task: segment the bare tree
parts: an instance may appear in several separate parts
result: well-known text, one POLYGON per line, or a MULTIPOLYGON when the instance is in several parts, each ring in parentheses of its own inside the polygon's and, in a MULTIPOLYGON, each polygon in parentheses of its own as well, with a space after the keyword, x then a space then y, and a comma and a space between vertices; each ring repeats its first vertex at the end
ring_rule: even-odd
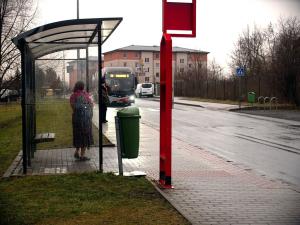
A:
POLYGON ((201 58, 204 57, 200 54, 192 54, 191 56, 192 66, 191 71, 194 76, 196 76, 193 78, 197 80, 206 79, 207 77, 207 63, 201 58))
POLYGON ((297 92, 300 87, 297 88, 297 81, 300 77, 299 64, 299 53, 300 27, 300 23, 299 19, 295 18, 281 19, 279 22, 279 29, 274 46, 274 50, 273 55, 274 56, 273 63, 273 72, 275 73, 281 84, 282 90, 285 96, 291 102, 300 105, 300 100, 297 92))
POLYGON ((211 79, 215 80, 219 80, 223 78, 223 68, 217 63, 215 59, 211 59, 213 60, 209 62, 208 71, 208 77, 211 79))
POLYGON ((264 47, 265 41, 264 34, 256 25, 251 32, 248 25, 247 28, 240 36, 236 44, 231 56, 231 63, 230 65, 234 72, 237 67, 244 66, 247 70, 247 74, 255 76, 256 75, 260 75, 262 71, 263 66, 265 62, 265 54, 264 47))
POLYGON ((247 75, 252 76, 258 76, 259 78, 262 76, 268 76, 269 81, 277 84, 276 87, 277 88, 276 93, 279 93, 291 102, 300 105, 299 88, 297 86, 297 82, 300 78, 299 65, 299 59, 300 21, 295 16, 294 18, 280 19, 276 26, 270 23, 266 29, 258 29, 256 26, 251 32, 248 26, 246 31, 243 32, 236 43, 231 56, 231 62, 230 66, 234 72, 237 66, 246 66, 247 70, 247 75))
POLYGON ((21 73, 17 72, 20 64, 20 55, 19 51, 16 47, 12 42, 11 39, 24 31, 28 30, 33 21, 35 15, 35 11, 32 13, 32 9, 34 1, 32 0, 1 0, 0 3, 0 98, 6 90, 14 83, 16 79, 20 79, 21 73))

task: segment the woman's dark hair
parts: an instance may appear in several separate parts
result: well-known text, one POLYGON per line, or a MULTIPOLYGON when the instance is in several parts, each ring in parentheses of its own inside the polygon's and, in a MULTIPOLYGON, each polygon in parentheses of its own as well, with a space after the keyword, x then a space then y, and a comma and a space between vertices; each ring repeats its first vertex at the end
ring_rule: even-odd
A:
POLYGON ((79 91, 77 90, 82 90, 80 91, 84 90, 84 82, 82 81, 77 81, 75 84, 73 91, 74 92, 79 91))

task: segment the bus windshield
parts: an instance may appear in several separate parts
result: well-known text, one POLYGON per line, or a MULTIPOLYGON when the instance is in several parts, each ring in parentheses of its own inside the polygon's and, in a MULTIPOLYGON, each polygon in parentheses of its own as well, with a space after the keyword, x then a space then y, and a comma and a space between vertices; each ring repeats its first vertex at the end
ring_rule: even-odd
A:
POLYGON ((133 74, 127 73, 113 73, 109 72, 105 74, 105 77, 106 83, 108 86, 109 95, 116 95, 114 94, 121 95, 129 95, 133 93, 134 89, 134 78, 133 74))

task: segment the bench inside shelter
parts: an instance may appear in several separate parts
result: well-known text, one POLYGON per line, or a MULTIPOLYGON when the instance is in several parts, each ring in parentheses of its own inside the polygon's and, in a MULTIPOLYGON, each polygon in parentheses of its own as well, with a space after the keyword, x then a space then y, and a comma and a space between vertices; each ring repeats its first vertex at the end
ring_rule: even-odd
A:
POLYGON ((35 144, 36 143, 51 142, 55 140, 55 133, 39 133, 41 134, 37 134, 34 139, 35 144))

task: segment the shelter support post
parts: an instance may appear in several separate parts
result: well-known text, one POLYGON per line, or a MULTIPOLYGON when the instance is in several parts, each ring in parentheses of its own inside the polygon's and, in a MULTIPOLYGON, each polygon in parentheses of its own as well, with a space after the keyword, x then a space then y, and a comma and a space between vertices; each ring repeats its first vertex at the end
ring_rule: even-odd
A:
POLYGON ((21 101, 22 113, 22 152, 23 170, 23 174, 26 174, 27 172, 27 149, 26 142, 28 134, 27 135, 26 124, 26 85, 25 78, 24 74, 26 66, 25 65, 26 56, 25 49, 25 44, 26 43, 22 42, 20 44, 21 57, 22 77, 21 76, 22 86, 22 97, 21 101))
POLYGON ((97 26, 98 32, 98 98, 99 116, 99 159, 99 170, 102 174, 103 170, 103 151, 102 128, 102 119, 101 121, 102 115, 102 109, 101 111, 102 103, 102 87, 101 89, 102 81, 102 56, 101 41, 102 37, 101 32, 102 22, 99 22, 97 26))
MULTIPOLYGON (((32 127, 33 133, 32 137, 35 137, 36 135, 37 126, 35 125, 37 124, 36 117, 36 83, 35 64, 35 60, 32 60, 32 86, 33 98, 32 115, 32 123, 33 129, 32 127)), ((33 151, 33 157, 36 150, 36 144, 37 143, 33 142, 32 153, 33 151)))
POLYGON ((89 71, 89 58, 88 60, 89 55, 88 46, 86 49, 86 89, 88 93, 90 90, 90 86, 89 71))
POLYGON ((163 34, 161 42, 160 53, 160 72, 161 76, 160 81, 160 140, 160 174, 159 181, 160 185, 164 188, 172 188, 171 175, 172 138, 172 40, 170 34, 163 34))
POLYGON ((35 82, 33 70, 34 68, 33 63, 34 63, 32 55, 28 47, 25 42, 21 42, 19 47, 21 50, 21 55, 22 77, 22 100, 21 104, 22 110, 22 148, 23 158, 22 156, 23 162, 23 173, 27 175, 28 166, 31 166, 31 158, 33 155, 33 151, 35 150, 35 146, 32 141, 33 136, 35 131, 35 102, 34 93, 33 89, 35 88, 34 80, 35 82))

